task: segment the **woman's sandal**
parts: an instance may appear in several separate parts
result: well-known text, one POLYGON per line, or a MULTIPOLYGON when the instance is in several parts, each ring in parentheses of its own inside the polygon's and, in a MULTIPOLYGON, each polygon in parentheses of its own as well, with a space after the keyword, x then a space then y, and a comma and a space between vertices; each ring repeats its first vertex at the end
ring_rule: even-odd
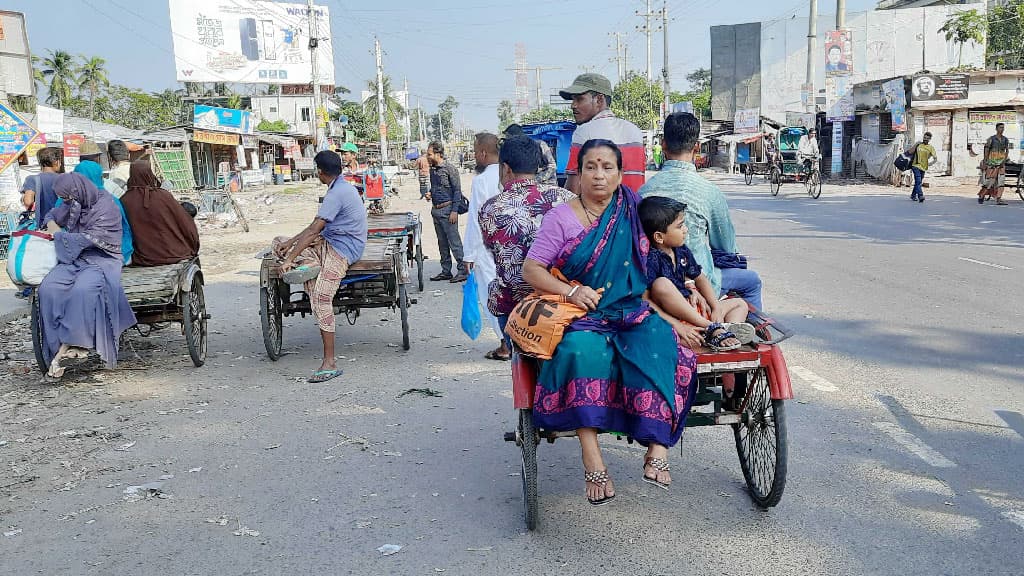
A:
POLYGON ((711 323, 705 330, 705 344, 714 351, 718 352, 735 350, 742 346, 741 342, 733 345, 723 346, 722 342, 731 338, 736 338, 736 336, 724 326, 719 323, 711 323))
POLYGON ((658 472, 670 472, 670 467, 668 463, 665 459, 650 457, 645 457, 644 462, 642 478, 644 482, 660 487, 666 490, 669 489, 670 483, 665 483, 657 481, 657 475, 653 477, 648 476, 646 471, 648 466, 652 467, 658 472))
POLYGON ((598 499, 590 499, 588 496, 588 501, 595 506, 600 506, 609 503, 615 496, 614 494, 610 496, 607 495, 607 484, 610 479, 606 467, 605 469, 588 472, 585 472, 585 479, 586 483, 594 484, 601 487, 605 494, 605 497, 598 499))

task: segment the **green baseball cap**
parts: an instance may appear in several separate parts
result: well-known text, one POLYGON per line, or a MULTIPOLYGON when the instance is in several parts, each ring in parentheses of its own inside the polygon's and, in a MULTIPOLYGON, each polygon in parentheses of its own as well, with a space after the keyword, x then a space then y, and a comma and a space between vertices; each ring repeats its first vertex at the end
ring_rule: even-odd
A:
POLYGON ((347 142, 342 145, 341 150, 343 152, 347 152, 358 153, 358 148, 355 144, 350 142, 347 142))
POLYGON ((573 82, 569 87, 562 89, 559 93, 562 98, 566 100, 570 100, 576 95, 593 91, 610 97, 612 94, 612 87, 610 82, 605 76, 594 73, 587 73, 577 76, 573 82))

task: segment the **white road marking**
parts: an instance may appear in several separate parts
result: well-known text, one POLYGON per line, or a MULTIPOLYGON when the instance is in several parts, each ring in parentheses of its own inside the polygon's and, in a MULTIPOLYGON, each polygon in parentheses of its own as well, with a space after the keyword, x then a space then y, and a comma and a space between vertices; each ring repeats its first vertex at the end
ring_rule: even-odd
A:
POLYGON ((885 432, 898 444, 923 460, 928 464, 934 467, 943 468, 951 468, 956 467, 956 464, 948 459, 915 436, 895 423, 891 422, 879 421, 872 424, 877 428, 885 432))
POLYGON ((804 367, 800 366, 791 366, 790 371, 819 391, 828 392, 834 392, 838 391, 838 387, 804 367))
POLYGON ((1013 523, 1017 524, 1020 528, 1024 529, 1024 511, 1020 510, 1013 510, 1002 513, 1002 515, 1013 523))
POLYGON ((980 221, 979 224, 989 224, 996 223, 996 221, 987 220, 985 221, 980 221))
POLYGON ((1003 270, 1013 270, 1013 268, 1008 267, 1001 265, 987 262, 964 257, 957 258, 960 260, 987 266, 1003 270))
POLYGON ((786 221, 791 223, 800 224, 800 222, 795 220, 789 219, 783 219, 786 221))
POLYGON ((736 211, 744 212, 748 212, 748 210, 740 208, 735 208, 736 211))

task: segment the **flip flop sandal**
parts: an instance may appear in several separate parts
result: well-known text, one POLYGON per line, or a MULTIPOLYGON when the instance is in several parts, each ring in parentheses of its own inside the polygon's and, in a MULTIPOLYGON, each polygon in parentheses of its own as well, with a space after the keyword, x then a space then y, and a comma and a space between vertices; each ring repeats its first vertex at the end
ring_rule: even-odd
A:
POLYGON ((321 271, 321 267, 317 265, 308 266, 306 265, 301 265, 286 272, 281 275, 282 280, 289 284, 302 284, 317 277, 321 271))
POLYGON ((326 382, 343 374, 343 370, 339 369, 333 370, 321 370, 315 371, 311 377, 307 379, 307 382, 312 383, 321 383, 326 382))
POLYGON ((665 490, 669 490, 670 483, 659 482, 654 476, 654 478, 647 476, 646 469, 649 466, 660 472, 670 472, 670 467, 667 461, 661 458, 645 457, 644 462, 642 480, 647 483, 657 486, 665 490))
POLYGON ((743 345, 738 343, 734 345, 724 346, 720 343, 730 338, 737 337, 720 323, 711 323, 705 330, 705 345, 717 352, 729 351, 737 349, 743 345))
POLYGON ((511 361, 511 355, 507 356, 503 356, 499 354, 496 350, 491 350, 485 354, 485 359, 500 361, 511 361))
MULTIPOLYGON (((606 486, 610 478, 606 469, 588 472, 585 472, 585 481, 599 486, 607 493, 606 486)), ((587 499, 593 506, 600 506, 608 503, 615 498, 615 494, 598 499, 587 499)))
POLYGON ((735 338, 740 341, 741 345, 748 344, 752 342, 755 336, 755 327, 748 323, 744 322, 739 322, 737 323, 724 323, 723 327, 734 335, 735 338))

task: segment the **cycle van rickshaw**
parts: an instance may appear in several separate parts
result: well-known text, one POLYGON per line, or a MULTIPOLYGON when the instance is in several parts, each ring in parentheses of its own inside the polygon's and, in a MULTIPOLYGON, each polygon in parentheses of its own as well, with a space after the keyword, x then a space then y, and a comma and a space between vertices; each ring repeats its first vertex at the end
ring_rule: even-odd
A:
MULTIPOLYGON (((781 499, 786 482, 788 447, 786 419, 784 401, 794 398, 787 366, 779 344, 793 333, 761 312, 751 309, 747 320, 755 326, 758 337, 755 342, 732 351, 714 352, 704 349, 698 349, 697 386, 691 410, 686 420, 686 427, 731 426, 741 468, 752 501, 763 510, 775 506, 781 499), (726 402, 721 391, 721 376, 728 373, 737 374, 733 400, 726 402)), ((563 432, 536 429, 532 413, 538 368, 537 360, 513 350, 512 367, 513 404, 518 413, 516 431, 504 433, 504 440, 515 443, 521 450, 521 475, 525 520, 528 530, 534 530, 539 522, 537 447, 543 439, 552 444, 557 438, 574 437, 575 431, 563 432)))
POLYGON ((777 196, 784 181, 803 182, 809 195, 815 199, 819 198, 822 190, 821 174, 816 161, 811 163, 811 167, 809 171, 800 157, 798 150, 800 139, 809 133, 806 127, 800 126, 790 126, 781 128, 778 134, 778 145, 781 163, 771 167, 768 178, 772 195, 777 196))
MULTIPOLYGON (((123 267, 121 283, 130 306, 137 319, 136 328, 141 336, 149 336, 153 329, 164 323, 180 323, 190 357, 195 367, 202 367, 207 356, 208 318, 203 287, 204 281, 199 259, 195 257, 175 264, 147 267, 123 267), (148 325, 151 330, 144 332, 139 329, 139 325, 148 325)), ((43 353, 44 328, 40 312, 37 289, 31 296, 30 324, 34 354, 38 368, 45 374, 48 369, 43 353)))

